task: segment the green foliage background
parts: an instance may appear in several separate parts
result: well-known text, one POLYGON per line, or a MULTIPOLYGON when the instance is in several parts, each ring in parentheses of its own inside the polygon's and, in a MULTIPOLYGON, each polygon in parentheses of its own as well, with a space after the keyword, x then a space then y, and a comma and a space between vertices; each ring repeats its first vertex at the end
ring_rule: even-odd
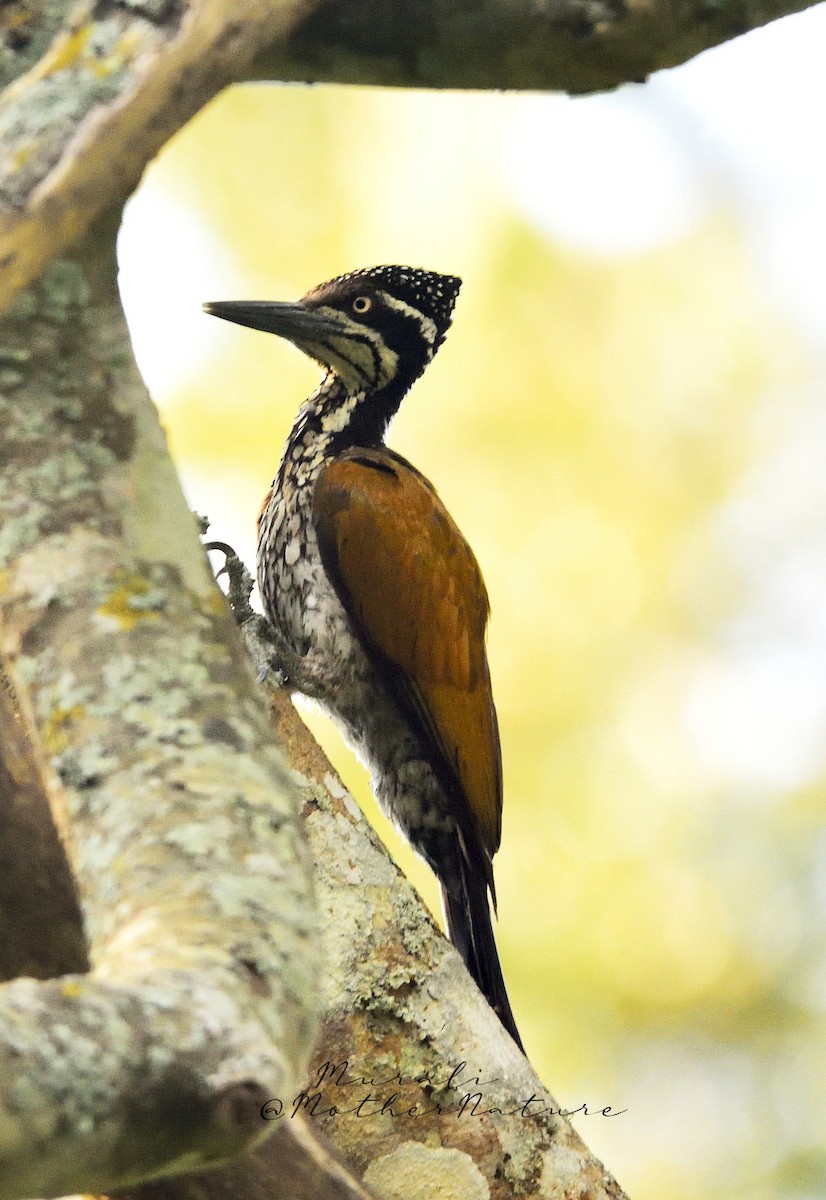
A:
MULTIPOLYGON (((212 531, 251 555, 253 523, 296 407, 315 384, 315 368, 282 343, 195 316, 200 299, 290 298, 343 269, 395 261, 455 272, 466 280, 449 340, 394 424, 390 441, 432 479, 478 554, 493 600, 490 651, 504 747, 506 798, 503 847, 496 861, 500 946, 518 1023, 539 1074, 564 1106, 627 1109, 619 1118, 579 1118, 579 1130, 637 1200, 822 1196, 826 1187, 824 981, 816 953, 822 941, 824 772, 793 785, 761 777, 762 738, 745 713, 725 713, 719 737, 753 738, 755 771, 737 775, 697 732, 696 712, 734 638, 745 639, 760 577, 725 516, 789 430, 805 426, 813 365, 765 292, 731 216, 720 208, 686 238, 651 252, 609 260, 584 258, 547 241, 515 209, 497 154, 515 98, 261 87, 233 88, 179 135, 149 172, 124 235, 124 290, 138 350, 195 504, 212 517, 212 531), (193 302, 164 302, 187 276, 193 302), (197 238, 164 241, 164 221, 197 238)), ((360 769, 316 715, 311 723, 399 861, 434 908, 433 882, 377 813, 360 769)), ((779 544, 801 535, 787 493, 778 497, 779 544)), ((760 545, 760 511, 745 535, 760 545)))

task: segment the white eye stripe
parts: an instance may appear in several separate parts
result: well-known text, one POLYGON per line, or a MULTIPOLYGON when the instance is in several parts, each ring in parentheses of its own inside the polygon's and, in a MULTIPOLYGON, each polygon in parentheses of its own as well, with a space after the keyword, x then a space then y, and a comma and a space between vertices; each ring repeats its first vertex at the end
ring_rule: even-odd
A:
POLYGON ((435 343, 438 335, 438 328, 433 320, 412 305, 401 299, 393 296, 382 290, 380 294, 383 302, 388 308, 413 318, 418 322, 422 336, 432 347, 435 343))

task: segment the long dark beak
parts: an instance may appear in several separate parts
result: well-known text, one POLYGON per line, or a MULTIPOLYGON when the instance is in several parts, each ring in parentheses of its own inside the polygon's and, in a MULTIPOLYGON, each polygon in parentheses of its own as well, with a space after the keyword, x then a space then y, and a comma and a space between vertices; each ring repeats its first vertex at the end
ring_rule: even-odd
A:
POLYGON ((342 333, 341 326, 325 314, 304 307, 300 304, 263 301, 225 301, 204 303, 203 310, 208 314, 255 329, 272 333, 294 342, 315 341, 332 333, 342 333))

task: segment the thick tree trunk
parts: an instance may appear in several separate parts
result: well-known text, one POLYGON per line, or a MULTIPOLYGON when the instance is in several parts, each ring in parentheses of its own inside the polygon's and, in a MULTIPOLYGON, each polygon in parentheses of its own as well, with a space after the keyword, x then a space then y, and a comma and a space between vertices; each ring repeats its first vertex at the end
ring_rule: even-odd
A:
POLYGON ((28 749, 3 741, 5 825, 16 841, 5 849, 24 885, 54 870, 57 890, 46 911, 41 888, 25 885, 19 900, 4 887, 5 923, 16 924, 23 944, 3 947, 5 977, 17 969, 57 976, 51 983, 19 978, 0 988, 0 1195, 11 1197, 88 1190, 222 1160, 262 1137, 261 1105, 275 1091, 296 1087, 305 1072, 318 1014, 316 917, 295 792, 273 746, 268 716, 225 603, 217 591, 176 479, 153 408, 135 371, 115 285, 114 225, 104 221, 81 245, 74 260, 54 264, 2 321, 3 388, 2 583, 3 723, 28 749), (73 890, 61 883, 62 862, 44 818, 47 800, 64 838, 82 909, 92 971, 87 974, 73 890), (36 918, 47 921, 62 943, 43 948, 36 918))

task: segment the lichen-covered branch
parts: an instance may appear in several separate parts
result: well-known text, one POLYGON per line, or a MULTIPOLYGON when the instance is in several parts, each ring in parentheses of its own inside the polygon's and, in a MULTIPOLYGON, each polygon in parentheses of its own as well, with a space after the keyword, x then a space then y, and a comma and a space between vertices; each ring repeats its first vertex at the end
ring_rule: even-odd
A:
POLYGON ((136 939, 135 950, 144 967, 108 985, 97 973, 47 982, 20 979, 6 984, 0 993, 0 1075, 5 1093, 0 1111, 0 1195, 10 1200, 108 1188, 161 1173, 169 1175, 233 1156, 265 1135, 259 1112, 274 1082, 290 1076, 264 1022, 250 1017, 248 998, 239 988, 237 973, 204 954, 153 953, 136 939), (147 970, 154 957, 167 960, 164 968, 147 970))
MULTIPOLYGON (((288 32, 315 0, 137 0, 83 0, 66 8, 63 22, 41 57, 0 95, 0 309, 55 255, 63 252, 108 206, 124 202, 137 183, 144 168, 168 138, 224 86, 248 75, 252 58, 288 32)), ((54 8, 47 6, 30 21, 28 38, 39 37, 41 22, 54 23, 54 8)), ((28 51, 26 36, 18 29, 19 55, 28 51)), ((6 35, 6 74, 14 74, 6 35)))
POLYGON ((32 782, 46 792, 74 871, 89 945, 91 972, 50 981, 14 980, 0 989, 0 1196, 13 1198, 98 1189, 223 1161, 271 1131, 259 1114, 264 1099, 303 1078, 317 1020, 317 936, 310 873, 295 802, 248 660, 209 570, 177 482, 155 414, 135 371, 115 287, 113 227, 100 227, 73 261, 55 264, 36 287, 22 294, 0 327, 0 453, 0 646, 9 686, 53 768, 32 782))
POLYGON ((226 1168, 150 1183, 118 1193, 117 1200, 263 1200, 385 1200, 366 1187, 355 1175, 334 1145, 300 1114, 293 1120, 282 1122, 259 1148, 235 1161, 226 1168))
POLYGON ((439 932, 414 890, 396 868, 282 691, 273 697, 273 712, 280 740, 293 767, 299 771, 322 924, 326 970, 323 981, 325 1019, 303 1091, 278 1097, 270 1115, 274 1121, 289 1123, 297 1112, 326 1134, 378 1195, 420 1200, 461 1195, 469 1200, 512 1200, 525 1196, 555 1200, 584 1195, 594 1200, 622 1200, 625 1193, 583 1143, 471 981, 456 951, 439 932))
POLYGON ((0 981, 21 976, 44 978, 88 970, 88 956, 74 880, 50 813, 46 768, 20 706, 20 700, 5 668, 0 661, 0 981))
POLYGON ((5 0, 0 9, 0 87, 5 87, 10 81, 24 73, 45 53, 54 37, 66 21, 77 0, 5 0))

